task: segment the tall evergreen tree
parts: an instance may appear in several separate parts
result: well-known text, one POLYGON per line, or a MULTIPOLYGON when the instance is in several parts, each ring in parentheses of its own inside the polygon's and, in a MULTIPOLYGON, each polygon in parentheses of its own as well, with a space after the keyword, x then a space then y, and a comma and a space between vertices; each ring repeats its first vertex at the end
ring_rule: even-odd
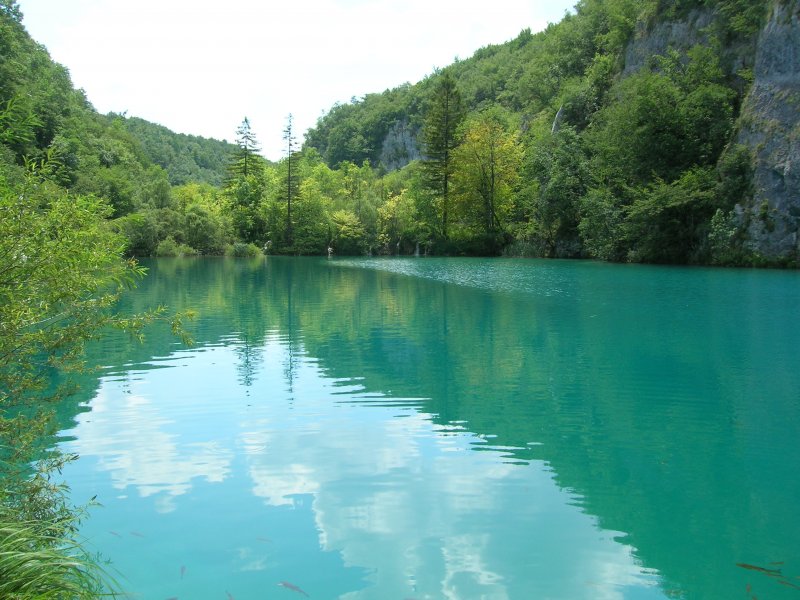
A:
POLYGON ((261 149, 247 117, 245 117, 236 131, 236 141, 237 149, 234 155, 233 161, 229 168, 229 171, 232 178, 241 177, 246 177, 253 172, 253 169, 257 160, 256 156, 261 149))
POLYGON ((457 130, 465 115, 465 109, 455 80, 449 72, 445 71, 440 77, 434 90, 423 126, 422 136, 424 155, 423 166, 428 184, 441 203, 441 236, 446 239, 448 235, 448 231, 450 183, 453 172, 452 152, 458 145, 457 130))
POLYGON ((297 158, 297 144, 293 129, 293 115, 290 113, 287 118, 287 122, 283 137, 286 144, 286 158, 285 162, 287 171, 286 178, 287 215, 286 230, 286 242, 287 246, 291 246, 293 242, 292 217, 292 201, 298 190, 297 178, 298 174, 296 162, 297 158))
POLYGON ((260 147, 248 121, 246 116, 237 130, 236 148, 232 162, 229 167, 229 175, 225 190, 230 203, 230 216, 236 236, 245 242, 262 244, 264 240, 266 225, 261 207, 265 190, 264 169, 265 161, 258 153, 260 147))

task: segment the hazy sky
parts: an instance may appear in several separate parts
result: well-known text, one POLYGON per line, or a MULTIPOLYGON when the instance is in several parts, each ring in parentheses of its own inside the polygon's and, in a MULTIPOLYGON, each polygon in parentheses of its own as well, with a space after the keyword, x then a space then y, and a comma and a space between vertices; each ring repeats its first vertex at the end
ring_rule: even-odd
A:
POLYGON ((435 68, 449 65, 455 57, 468 58, 480 47, 514 38, 526 26, 537 32, 551 22, 558 22, 577 0, 496 0, 481 3, 461 0, 301 0, 279 2, 243 0, 18 0, 26 27, 34 39, 46 46, 55 60, 68 68, 73 80, 100 112, 123 112, 165 125, 175 131, 233 141, 237 127, 247 115, 268 159, 278 159, 283 151, 282 133, 288 113, 293 113, 298 140, 333 104, 421 79, 435 68))

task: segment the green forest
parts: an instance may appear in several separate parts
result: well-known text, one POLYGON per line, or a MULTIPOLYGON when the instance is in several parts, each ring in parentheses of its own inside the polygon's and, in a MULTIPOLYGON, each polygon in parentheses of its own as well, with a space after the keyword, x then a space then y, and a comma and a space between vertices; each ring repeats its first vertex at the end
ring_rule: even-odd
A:
POLYGON ((1 124, 0 168, 7 183, 34 165, 48 182, 72 194, 100 197, 109 205, 109 225, 127 240, 126 253, 132 256, 275 253, 284 254, 411 254, 576 257, 628 262, 737 265, 766 264, 767 260, 742 244, 747 223, 736 215, 736 206, 747 206, 751 196, 752 152, 735 142, 743 100, 751 84, 756 37, 768 14, 767 0, 581 0, 566 18, 535 35, 526 29, 508 43, 486 47, 413 85, 407 84, 332 107, 300 141, 289 114, 285 124, 283 157, 276 164, 263 159, 246 117, 235 131, 235 144, 179 134, 132 116, 96 113, 82 91, 74 90, 67 71, 24 31, 16 3, 5 0, 2 9, 1 124), (626 48, 656 23, 705 11, 714 16, 699 43, 648 56, 637 65, 626 64, 626 48))
POLYGON ((747 1, 646 2, 648 1, 579 1, 573 14, 536 35, 527 30, 506 44, 487 47, 412 86, 407 85, 333 108, 307 135, 307 149, 316 149, 328 165, 340 171, 373 164, 380 173, 401 163, 409 163, 380 179, 374 218, 363 206, 350 208, 365 229, 365 244, 389 253, 398 245, 406 253, 417 241, 437 253, 559 257, 587 257, 616 261, 707 264, 754 264, 760 259, 741 245, 743 229, 735 224, 734 207, 749 202, 752 157, 747 149, 735 143, 736 125, 752 76, 755 37, 767 13, 767 2, 747 1), (684 18, 693 11, 713 11, 714 19, 702 43, 650 56, 635 70, 625 63, 627 45, 659 21, 684 18), (732 47, 752 56, 750 65, 732 60, 732 47), (386 144, 411 132, 417 143, 386 144))

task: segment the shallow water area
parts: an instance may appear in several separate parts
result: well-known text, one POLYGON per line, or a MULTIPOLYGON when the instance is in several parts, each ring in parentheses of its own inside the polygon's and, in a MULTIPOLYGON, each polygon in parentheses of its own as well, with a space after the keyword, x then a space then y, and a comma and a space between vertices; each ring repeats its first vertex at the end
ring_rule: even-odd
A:
POLYGON ((62 449, 81 455, 65 472, 76 502, 99 498, 82 532, 95 550, 110 559, 126 592, 147 599, 404 598, 797 598, 800 593, 798 500, 800 496, 800 358, 795 347, 800 335, 800 278, 797 273, 623 266, 585 262, 470 259, 163 259, 147 262, 151 275, 123 301, 126 311, 162 304, 198 310, 193 348, 182 347, 166 331, 154 330, 142 346, 114 337, 92 349, 92 361, 103 366, 100 377, 85 382, 85 396, 61 406, 62 449))

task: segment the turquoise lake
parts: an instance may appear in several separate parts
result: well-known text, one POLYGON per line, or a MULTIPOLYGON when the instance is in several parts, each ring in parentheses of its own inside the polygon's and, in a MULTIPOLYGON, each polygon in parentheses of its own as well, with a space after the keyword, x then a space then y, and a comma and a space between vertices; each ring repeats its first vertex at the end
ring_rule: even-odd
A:
POLYGON ((199 311, 190 328, 196 344, 188 348, 157 327, 142 344, 114 336, 91 348, 91 362, 103 367, 76 398, 60 406, 60 448, 81 456, 64 471, 76 504, 98 497, 82 530, 90 548, 110 560, 120 585, 132 598, 196 600, 318 599, 800 599, 800 272, 630 266, 578 261, 405 258, 326 259, 269 257, 262 259, 163 259, 145 262, 151 273, 121 304, 125 311, 162 305, 199 311))

